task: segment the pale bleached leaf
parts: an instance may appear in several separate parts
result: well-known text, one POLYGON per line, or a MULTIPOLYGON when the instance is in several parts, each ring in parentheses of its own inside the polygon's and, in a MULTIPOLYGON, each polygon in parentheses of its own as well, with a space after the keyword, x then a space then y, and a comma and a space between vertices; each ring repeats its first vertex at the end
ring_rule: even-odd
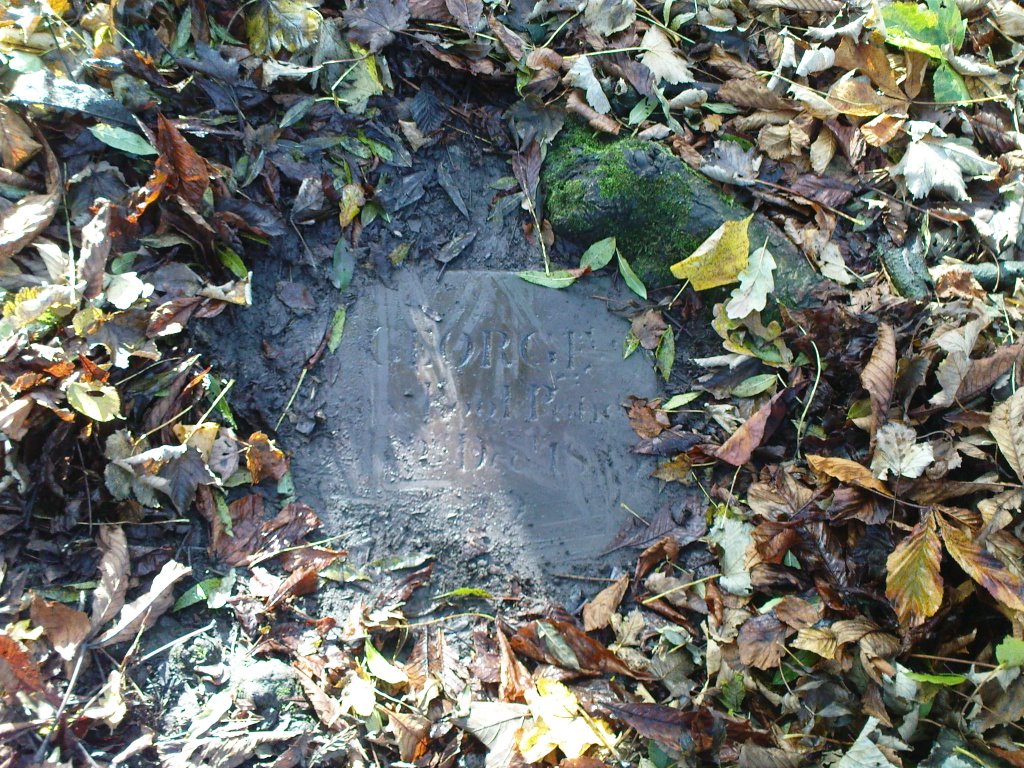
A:
POLYGON ((750 254, 747 266, 739 275, 739 286, 733 290, 725 308, 728 318, 741 319, 753 312, 759 312, 765 308, 769 294, 774 290, 774 271, 777 263, 767 247, 759 247, 750 254))
POLYGON ((611 109, 610 103, 602 88, 600 83, 595 74, 589 56, 579 56, 565 77, 571 85, 584 91, 586 100, 591 107, 600 114, 607 114, 611 109))
POLYGON ((685 58, 676 51, 671 42, 662 30, 652 25, 645 34, 641 42, 641 47, 646 51, 641 57, 641 62, 653 72, 656 80, 663 80, 670 84, 690 83, 694 80, 685 58))
POLYGON ((915 478, 920 477, 924 470, 934 462, 933 448, 927 443, 918 444, 916 432, 910 427, 896 422, 890 422, 877 429, 875 450, 871 462, 871 469, 879 479, 885 479, 889 476, 915 478))
POLYGON ((1012 396, 992 409, 989 425, 989 429, 995 439, 1000 451, 1019 479, 1024 483, 1024 388, 1017 390, 1012 396))

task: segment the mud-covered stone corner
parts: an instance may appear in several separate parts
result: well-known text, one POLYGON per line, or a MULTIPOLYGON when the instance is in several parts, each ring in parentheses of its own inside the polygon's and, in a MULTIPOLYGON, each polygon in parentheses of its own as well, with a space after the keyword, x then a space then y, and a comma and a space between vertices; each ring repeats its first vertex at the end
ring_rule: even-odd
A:
MULTIPOLYGON (((545 196, 545 214, 556 234, 583 246, 607 237, 616 237, 621 251, 647 286, 657 288, 676 282, 669 270, 671 265, 687 257, 726 220, 744 218, 751 211, 727 197, 719 188, 662 147, 640 139, 611 139, 598 135, 578 123, 569 123, 548 148, 542 175, 542 190, 545 196)), ((809 290, 821 280, 792 242, 764 216, 756 213, 748 231, 752 245, 766 242, 776 258, 776 299, 784 304, 802 304, 809 290)))

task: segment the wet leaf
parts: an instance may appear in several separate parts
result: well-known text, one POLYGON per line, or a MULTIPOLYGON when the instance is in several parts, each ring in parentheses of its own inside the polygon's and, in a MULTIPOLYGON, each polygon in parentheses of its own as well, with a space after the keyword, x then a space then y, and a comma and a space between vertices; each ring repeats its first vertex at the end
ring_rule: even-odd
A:
POLYGON ((868 468, 856 462, 844 458, 808 455, 807 460, 812 469, 816 472, 836 479, 842 482, 892 498, 892 494, 887 487, 876 478, 868 468))
POLYGON ((871 357, 861 374, 860 383, 869 393, 872 412, 872 423, 871 436, 887 420, 895 385, 897 359, 895 335, 891 327, 883 323, 879 325, 877 341, 871 357))
POLYGON ((941 547, 933 514, 927 512, 906 538, 899 542, 888 558, 886 564, 886 596, 893 605, 901 623, 907 626, 918 626, 934 615, 941 606, 943 597, 943 581, 940 573, 941 547))
POLYGON ((181 201, 197 211, 202 210, 204 194, 210 185, 210 170, 207 161, 198 154, 173 124, 162 115, 157 116, 157 147, 160 152, 154 173, 149 182, 164 180, 153 193, 159 196, 161 187, 178 197, 181 201))
POLYGON ((619 270, 626 284, 632 291, 643 299, 647 299, 647 291, 645 286, 639 277, 634 271, 627 260, 618 251, 618 264, 619 270))
POLYGON ((395 34, 406 30, 410 17, 408 0, 365 0, 364 5, 345 12, 344 17, 349 26, 348 37, 373 53, 378 52, 395 40, 395 34))
POLYGON ((994 598, 1015 611, 1024 611, 1024 579, 991 553, 986 546, 969 533, 947 522, 940 515, 939 520, 942 540, 946 549, 953 558, 973 580, 984 587, 994 598))
POLYGON ((246 443, 245 454, 246 465, 252 477, 253 484, 257 484, 268 478, 278 481, 283 477, 288 470, 289 463, 284 454, 264 432, 254 432, 246 443))
POLYGON ((580 269, 588 269, 592 271, 596 271, 608 265, 616 253, 616 240, 613 236, 594 243, 585 250, 581 257, 580 264, 580 269))
POLYGON ((560 289, 565 288, 571 285, 581 276, 586 273, 586 269, 573 269, 571 270, 553 270, 547 273, 543 271, 523 271, 516 273, 520 278, 528 282, 546 287, 560 289))
POLYGON ((734 466, 742 466, 749 461, 753 453, 778 427, 785 415, 787 406, 783 399, 790 394, 790 390, 783 390, 775 395, 731 435, 727 441, 715 451, 715 457, 734 466))
POLYGON ((472 38, 474 35, 481 20, 483 11, 483 0, 445 0, 446 6, 460 28, 472 38))
POLYGON ((672 370, 675 360, 675 335, 674 331, 671 327, 666 329, 662 335, 656 350, 656 362, 658 370, 665 382, 670 380, 672 370))
POLYGON ((635 677, 636 673, 602 645, 568 622, 553 620, 530 622, 521 628, 509 641, 516 652, 539 661, 560 666, 589 674, 601 673, 618 674, 635 677))
POLYGON ((740 660, 743 664, 763 670, 773 669, 779 666, 785 652, 784 643, 786 636, 793 631, 783 625, 773 613, 769 612, 749 619, 741 626, 737 638, 740 660))
POLYGON ((347 311, 345 306, 341 306, 335 311, 330 328, 327 347, 328 351, 332 354, 337 351, 342 339, 346 322, 347 311))
POLYGON ((35 693, 44 690, 44 683, 39 669, 22 644, 4 632, 0 634, 0 680, 3 684, 5 696, 12 697, 20 691, 35 693))
POLYGON ((697 291, 704 290, 735 282, 748 263, 749 249, 748 228, 752 215, 744 219, 725 222, 710 236, 686 259, 671 266, 671 272, 677 279, 688 280, 697 291))
POLYGON ((246 27, 250 48, 256 55, 267 56, 276 55, 282 48, 292 53, 311 47, 315 43, 318 31, 322 20, 314 5, 304 0, 257 0, 245 8, 246 27))

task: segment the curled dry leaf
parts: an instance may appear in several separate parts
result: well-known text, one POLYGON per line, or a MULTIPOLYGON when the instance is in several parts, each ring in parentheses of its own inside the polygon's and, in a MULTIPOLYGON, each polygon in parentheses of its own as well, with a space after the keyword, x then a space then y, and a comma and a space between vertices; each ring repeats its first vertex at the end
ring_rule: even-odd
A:
POLYGON ((97 537, 101 555, 98 567, 99 582, 92 596, 92 607, 90 620, 92 632, 97 631, 117 614, 124 604, 130 571, 130 564, 126 537, 121 526, 101 526, 97 537))
POLYGON ((835 479, 841 482, 880 494, 889 498, 893 497, 892 492, 879 480, 872 473, 868 468, 856 462, 843 458, 808 455, 807 459, 808 463, 815 472, 835 479))
POLYGON ((42 144, 46 158, 47 174, 45 193, 28 195, 0 213, 0 265, 5 262, 34 240, 50 224, 58 210, 60 198, 60 177, 56 157, 40 134, 36 134, 42 144))
POLYGON ((874 350, 868 363, 863 370, 860 377, 861 385, 868 391, 871 404, 872 418, 871 436, 873 440, 876 431, 887 419, 895 385, 896 367, 897 360, 895 334, 891 326, 883 323, 878 326, 878 334, 874 350))
POLYGON ((629 582, 629 575, 623 575, 613 583, 601 591, 589 602, 583 608, 582 615, 584 623, 584 630, 588 632, 594 631, 608 626, 611 617, 616 611, 627 591, 629 582))
POLYGON ((989 430, 995 439, 1000 451, 1021 482, 1024 482, 1024 387, 1016 391, 1012 396, 992 409, 989 425, 989 430))
POLYGON ((1024 611, 1024 580, 1016 571, 1012 570, 987 547, 985 543, 977 539, 969 532, 947 522, 944 518, 939 518, 943 542, 948 552, 971 578, 986 589, 993 597, 1006 606, 1015 611, 1024 611))
POLYGON ((163 566, 161 570, 154 578, 148 590, 137 599, 125 605, 117 622, 108 630, 96 639, 97 647, 104 647, 133 639, 135 635, 151 626, 165 612, 173 605, 172 587, 175 583, 192 572, 191 568, 172 560, 163 566))

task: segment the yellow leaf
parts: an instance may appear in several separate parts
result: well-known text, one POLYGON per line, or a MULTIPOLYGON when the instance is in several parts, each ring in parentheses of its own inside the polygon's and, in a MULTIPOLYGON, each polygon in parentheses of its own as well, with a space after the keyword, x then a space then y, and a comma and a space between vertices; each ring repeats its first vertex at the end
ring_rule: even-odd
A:
POLYGON ((582 756, 591 746, 608 747, 614 743, 615 735, 603 720, 588 717, 583 714, 575 695, 564 684, 545 678, 537 680, 536 688, 525 693, 532 720, 521 733, 518 739, 519 750, 525 762, 530 764, 541 761, 557 748, 567 758, 572 759, 582 756))
POLYGON ((710 236, 686 259, 673 265, 670 270, 677 279, 689 281, 696 290, 704 290, 735 282, 740 274, 747 266, 749 251, 748 227, 753 215, 741 220, 727 221, 710 236))
POLYGON ((339 217, 339 223, 342 228, 346 227, 353 222, 360 212, 365 202, 365 195, 361 186, 357 184, 347 184, 342 190, 339 206, 340 210, 339 217))
POLYGON ((941 606, 943 597, 943 581, 940 574, 941 546, 933 514, 929 512, 895 548, 887 558, 886 596, 893 605, 902 625, 918 626, 934 615, 941 606))

